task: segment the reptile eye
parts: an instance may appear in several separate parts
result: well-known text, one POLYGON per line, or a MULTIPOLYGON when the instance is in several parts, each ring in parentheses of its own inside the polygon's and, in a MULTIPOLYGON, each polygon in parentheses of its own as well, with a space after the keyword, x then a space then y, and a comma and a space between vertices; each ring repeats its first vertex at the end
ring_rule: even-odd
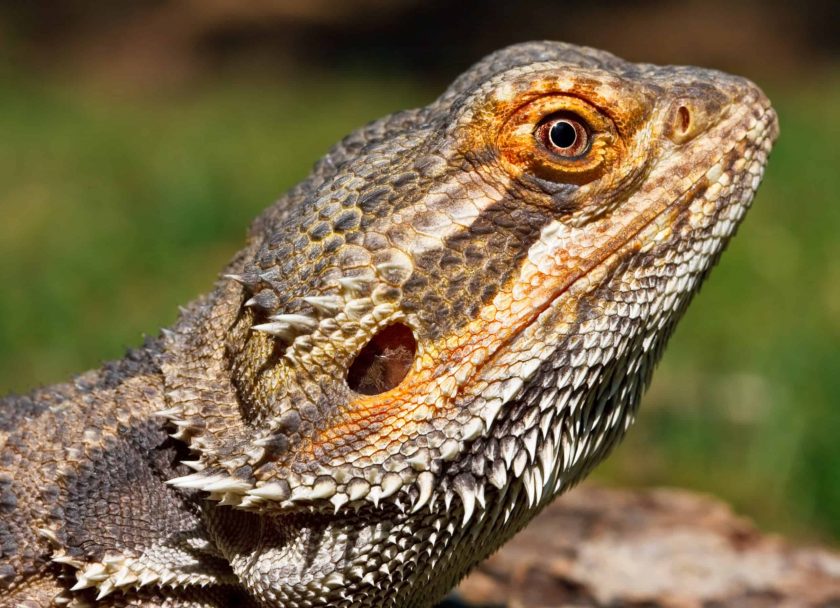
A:
POLYGON ((362 349, 356 357, 348 370, 347 383, 350 389, 360 394, 375 395, 388 391, 398 386, 408 373, 416 354, 417 343, 412 331, 407 325, 396 323, 381 329, 362 349))
POLYGON ((536 137, 547 151, 554 155, 572 159, 582 156, 590 149, 590 132, 588 126, 576 116, 572 115, 555 116, 549 117, 540 123, 535 132, 536 137))

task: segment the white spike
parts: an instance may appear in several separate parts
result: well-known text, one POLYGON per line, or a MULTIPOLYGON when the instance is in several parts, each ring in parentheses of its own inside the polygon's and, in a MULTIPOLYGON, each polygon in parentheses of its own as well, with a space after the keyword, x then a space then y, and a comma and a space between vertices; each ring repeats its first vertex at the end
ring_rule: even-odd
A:
POLYGON ((382 497, 382 490, 380 486, 372 486, 369 493, 367 497, 370 502, 372 502, 375 507, 378 507, 380 501, 382 497))
POLYGON ((307 331, 312 331, 318 327, 318 320, 306 315, 296 314, 277 314, 270 317, 270 319, 276 322, 285 324, 293 330, 302 332, 307 331))
POLYGON ((292 489, 292 493, 289 499, 292 502, 309 501, 312 499, 312 488, 305 486, 298 486, 292 489))
POLYGON ((114 589, 114 585, 109 581, 105 581, 99 588, 99 592, 96 598, 96 602, 102 599, 111 593, 114 589))
POLYGON ((534 500, 535 491, 534 484, 535 481, 532 475, 530 470, 526 470, 521 477, 526 493, 528 500, 528 504, 529 508, 533 507, 535 501, 534 500))
POLYGON ((52 543, 56 545, 60 545, 61 544, 58 538, 54 532, 46 528, 35 528, 38 535, 52 543))
POLYGON ((366 279, 359 277, 343 277, 337 280, 339 284, 344 291, 352 293, 359 293, 364 289, 368 282, 366 279))
POLYGON ((444 497, 445 511, 449 511, 451 507, 451 503, 454 497, 454 493, 451 488, 447 488, 445 492, 444 497))
POLYGON ((464 527, 473 515, 475 508, 475 481, 470 475, 461 475, 456 477, 453 483, 454 489, 458 494, 462 502, 464 511, 463 520, 464 527))
POLYGON ((189 489, 203 489, 206 484, 225 479, 227 478, 222 475, 207 476, 202 473, 195 473, 184 476, 171 479, 165 482, 168 484, 177 487, 189 489))
POLYGON ((162 585, 166 585, 176 579, 176 574, 171 571, 167 571, 162 573, 160 577, 160 581, 162 585))
POLYGON ((539 451, 539 464, 544 478, 547 479, 552 473, 555 466, 555 445, 553 439, 549 438, 546 438, 539 451))
POLYGON ((360 500, 369 494, 371 485, 366 481, 361 479, 357 479, 350 482, 347 487, 349 499, 352 501, 360 500))
POLYGON ((343 306, 343 301, 340 297, 333 295, 327 296, 311 296, 303 297, 302 300, 307 303, 320 312, 324 314, 331 315, 337 314, 343 306))
POLYGON ((480 517, 483 517, 485 513, 484 510, 486 505, 485 496, 485 489, 483 484, 477 484, 476 490, 475 494, 477 502, 481 511, 480 517))
POLYGON ((267 483, 263 485, 252 489, 247 492, 247 495, 262 498, 269 500, 284 500, 289 497, 289 491, 278 483, 267 483))
POLYGON ((488 477, 488 481, 494 486, 499 489, 504 488, 507 482, 507 471, 503 461, 501 460, 495 460, 491 466, 488 477))
POLYGON ((52 561, 70 566, 76 569, 81 569, 85 563, 69 555, 59 555, 51 558, 52 561))
POLYGON ((139 580, 139 584, 141 587, 155 582, 159 579, 159 575, 157 573, 150 570, 146 570, 140 575, 139 580))
POLYGON ((246 496, 241 497, 239 502, 236 506, 242 509, 251 509, 257 507, 265 502, 265 500, 259 497, 246 495, 246 496))
POLYGON ((252 330, 268 334, 288 340, 292 340, 296 334, 291 329, 288 324, 279 322, 270 322, 252 326, 252 330))
POLYGON ((209 497, 214 500, 219 500, 219 505, 224 506, 239 506, 242 501, 243 495, 238 493, 234 494, 235 493, 226 492, 220 495, 218 492, 212 492, 209 497))
POLYGON ((513 472, 516 477, 520 477, 525 469, 528 461, 528 456, 526 450, 520 450, 516 455, 513 461, 513 472))
POLYGON ((171 418, 181 413, 180 409, 176 407, 155 411, 152 415, 156 417, 171 418))
POLYGON ((334 505, 335 513, 338 513, 342 506, 343 506, 347 503, 349 499, 347 494, 341 493, 336 493, 330 498, 330 502, 334 505))
POLYGON ((186 460, 185 461, 181 461, 181 465, 182 464, 196 471, 202 471, 207 467, 204 463, 199 460, 194 460, 190 461, 186 460))
POLYGON ((85 570, 84 575, 85 576, 92 581, 96 582, 100 582, 104 580, 109 576, 106 570, 106 566, 101 563, 95 563, 85 570))
POLYGON ((544 488, 544 481, 541 473, 538 467, 531 470, 534 481, 534 490, 535 496, 533 504, 535 505, 539 504, 542 499, 544 488))
POLYGON ((484 421, 480 418, 473 418, 462 428, 462 440, 466 442, 472 441, 484 433, 484 421))
POLYGON ((430 453, 425 449, 420 449, 405 461, 416 471, 425 471, 429 469, 431 465, 430 453))
POLYGON ((516 455, 516 438, 509 436, 502 439, 500 443, 501 450, 501 454, 506 466, 510 468, 512 465, 513 460, 516 455))
POLYGON ((248 285, 245 279, 242 275, 230 273, 228 274, 222 274, 222 278, 234 281, 242 285, 248 285))
POLYGON ((208 483, 201 488, 202 489, 208 492, 231 493, 238 494, 243 493, 252 488, 252 484, 246 481, 232 477, 221 477, 223 478, 208 483))
POLYGON ((481 414, 483 416, 486 428, 490 429, 504 404, 503 400, 496 398, 488 400, 483 406, 481 414))
POLYGON ((502 389, 502 401, 506 403, 510 402, 522 387, 524 381, 520 378, 512 378, 505 382, 502 389))
POLYGON ((134 583, 138 581, 138 576, 127 567, 123 567, 112 577, 114 586, 117 587, 123 587, 134 583))
POLYGON ((443 443, 439 449, 440 451, 440 458, 445 461, 453 460, 456 457, 460 450, 459 442, 453 439, 448 439, 443 443))
POLYGON ((428 471, 424 471, 418 475, 416 484, 419 490, 419 494, 416 502, 412 508, 410 513, 414 513, 421 509, 429 500, 432 494, 435 478, 434 474, 428 471))
POLYGON ((396 493, 402 486, 402 479, 397 473, 389 473, 384 476, 381 483, 382 491, 380 498, 384 499, 389 497, 396 493))
POLYGON ((84 573, 77 573, 77 581, 70 589, 70 591, 76 591, 91 587, 95 584, 92 580, 85 576, 84 573))
POLYGON ((529 456, 529 461, 534 462, 536 455, 537 443, 539 436, 539 428, 534 428, 524 435, 523 441, 529 456))
POLYGON ((332 497, 336 491, 336 483, 333 479, 325 478, 317 481, 312 489, 310 496, 312 500, 326 499, 332 497))

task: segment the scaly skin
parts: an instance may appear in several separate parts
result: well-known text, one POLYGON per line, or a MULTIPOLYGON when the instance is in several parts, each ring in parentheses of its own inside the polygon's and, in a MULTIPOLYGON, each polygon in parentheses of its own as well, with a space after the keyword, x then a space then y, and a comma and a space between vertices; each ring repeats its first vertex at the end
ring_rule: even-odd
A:
POLYGON ((5 605, 85 604, 100 596, 99 605, 431 606, 473 566, 526 524, 545 504, 580 480, 617 443, 634 418, 639 399, 672 328, 743 216, 758 185, 778 124, 760 89, 746 80, 709 70, 628 63, 602 51, 543 41, 505 48, 472 67, 429 107, 398 113, 363 127, 332 148, 308 177, 254 222, 246 247, 235 257, 212 292, 186 308, 176 326, 120 361, 61 385, 2 402, 2 471, 0 475, 0 585, 5 585, 5 605), (381 349, 365 358, 372 339, 381 349))

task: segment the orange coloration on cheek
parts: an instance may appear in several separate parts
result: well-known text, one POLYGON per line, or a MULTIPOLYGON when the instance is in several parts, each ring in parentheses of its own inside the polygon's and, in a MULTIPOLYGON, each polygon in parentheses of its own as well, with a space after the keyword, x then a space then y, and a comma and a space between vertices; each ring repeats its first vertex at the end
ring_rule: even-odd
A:
MULTIPOLYGON (((347 404, 334 425, 322 433, 321 440, 340 442, 351 429, 364 436, 365 446, 379 450, 396 438, 413 436, 417 428, 457 402, 459 394, 471 391, 471 380, 480 374, 481 369, 581 278, 604 266, 609 257, 626 246, 633 246, 634 234, 655 216, 656 211, 650 208, 627 212, 628 224, 593 222, 567 242, 559 242, 537 262, 526 260, 517 279, 504 286, 478 316, 459 332, 442 337, 434 343, 421 343, 412 368, 399 385, 380 394, 361 395, 347 404)), ((507 100, 493 99, 476 113, 473 122, 460 132, 464 152, 492 151, 513 179, 529 174, 560 183, 584 184, 599 178, 621 165, 629 151, 624 137, 644 122, 643 112, 635 121, 623 115, 634 108, 612 107, 608 113, 602 109, 608 103, 584 84, 570 91, 557 92, 555 83, 548 82, 544 87, 533 87, 507 100), (536 133, 542 121, 559 113, 575 116, 585 124, 591 139, 585 153, 573 158, 552 155, 540 141, 536 133)))
POLYGON ((389 391, 376 395, 361 395, 348 404, 335 424, 324 430, 318 441, 323 444, 342 443, 350 433, 369 436, 375 426, 376 440, 366 439, 368 445, 382 446, 391 439, 406 434, 410 426, 397 423, 410 415, 411 411, 419 406, 418 398, 425 394, 430 380, 427 369, 419 373, 415 371, 410 372, 400 385, 389 391))
MULTIPOLYGON (((459 394, 470 392, 471 382, 489 362, 570 289, 586 289, 601 282, 611 259, 622 251, 641 246, 636 235, 667 209, 668 202, 664 201, 659 205, 641 207, 624 216, 625 222, 605 221, 605 228, 591 224, 585 229, 590 241, 582 247, 575 244, 583 241, 578 234, 570 233, 565 241, 560 239, 554 248, 545 252, 538 264, 527 261, 516 280, 509 284, 461 331, 424 346, 420 363, 409 374, 400 386, 386 393, 354 400, 345 411, 346 418, 326 434, 331 437, 339 437, 347 425, 369 427, 374 422, 385 424, 366 438, 367 445, 383 446, 396 436, 412 436, 418 420, 417 412, 438 412, 455 404, 459 394), (453 393, 442 388, 456 376, 463 380, 453 393), (586 285, 577 282, 587 277, 592 278, 586 285)), ((569 321, 573 321, 574 310, 568 309, 569 321)))

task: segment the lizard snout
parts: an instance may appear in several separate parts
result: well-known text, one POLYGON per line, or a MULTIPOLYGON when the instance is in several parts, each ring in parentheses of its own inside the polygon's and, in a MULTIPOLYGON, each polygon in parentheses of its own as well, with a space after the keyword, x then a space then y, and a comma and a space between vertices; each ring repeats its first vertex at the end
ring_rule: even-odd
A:
POLYGON ((736 117, 751 114, 757 118, 763 115, 772 114, 763 121, 770 124, 770 137, 774 141, 778 133, 777 119, 768 99, 757 85, 744 78, 703 70, 703 77, 700 82, 680 83, 679 89, 673 92, 673 99, 664 114, 664 133, 667 138, 679 145, 687 143, 729 117, 736 117))

